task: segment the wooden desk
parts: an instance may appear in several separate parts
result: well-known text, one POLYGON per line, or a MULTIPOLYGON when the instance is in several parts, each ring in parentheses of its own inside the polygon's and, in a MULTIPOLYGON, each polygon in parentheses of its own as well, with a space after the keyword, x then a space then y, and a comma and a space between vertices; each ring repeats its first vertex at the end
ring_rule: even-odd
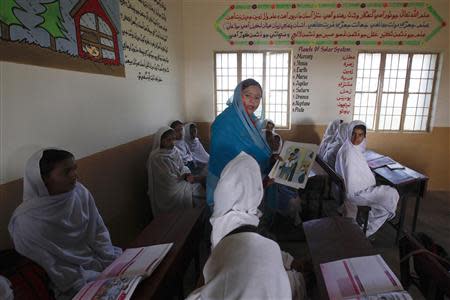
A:
MULTIPOLYGON (((399 241, 401 233, 403 232, 407 205, 408 204, 407 197, 414 196, 416 200, 415 203, 412 227, 412 232, 415 232, 418 214, 421 200, 424 196, 427 188, 428 177, 405 166, 404 167, 406 168, 393 170, 386 166, 382 166, 371 170, 376 174, 377 181, 383 184, 387 184, 397 189, 400 196, 400 212, 398 224, 392 224, 397 229, 396 240, 396 244, 399 241)), ((365 156, 368 161, 379 158, 384 156, 369 150, 365 156)))
POLYGON ((366 237, 360 228, 352 219, 341 217, 332 217, 313 220, 303 223, 304 231, 310 254, 312 258, 320 299, 329 299, 324 280, 320 268, 320 264, 346 258, 373 255, 378 254, 366 237))
POLYGON ((129 247, 139 247, 172 242, 174 243, 171 249, 152 275, 141 282, 134 293, 131 299, 173 299, 174 295, 182 295, 182 284, 183 276, 191 261, 195 257, 198 263, 198 247, 202 232, 202 222, 201 217, 204 207, 158 215, 141 233, 137 238, 129 247))

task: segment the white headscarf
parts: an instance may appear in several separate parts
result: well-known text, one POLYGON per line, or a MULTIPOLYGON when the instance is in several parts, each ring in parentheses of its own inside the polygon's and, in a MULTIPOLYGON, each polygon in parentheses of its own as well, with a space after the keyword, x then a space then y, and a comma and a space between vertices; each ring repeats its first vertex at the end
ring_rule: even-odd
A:
POLYGON ((329 143, 323 155, 323 160, 327 162, 330 166, 334 167, 335 165, 336 157, 339 150, 347 138, 348 123, 343 123, 339 124, 339 129, 336 131, 333 142, 329 143))
POLYGON ((273 133, 273 137, 278 136, 280 139, 280 144, 277 150, 272 152, 274 153, 272 154, 280 154, 281 152, 281 151, 283 144, 283 140, 279 134, 275 133, 273 133))
POLYGON ((257 225, 259 221, 257 215, 257 207, 261 201, 263 194, 263 190, 259 167, 256 161, 245 152, 241 153, 228 163, 222 172, 215 193, 215 202, 213 215, 211 221, 213 228, 212 237, 213 249, 211 255, 205 265, 203 272, 205 282, 204 286, 194 291, 187 299, 214 299, 218 300, 241 299, 291 299, 292 295, 290 280, 283 264, 283 258, 279 246, 273 241, 253 232, 247 232, 231 235, 222 240, 229 232, 243 225, 257 225))
MULTIPOLYGON (((181 139, 176 139, 175 142, 175 146, 177 150, 178 150, 180 154, 184 164, 187 165, 188 163, 193 161, 194 159, 188 144, 186 143, 185 138, 186 133, 185 128, 185 126, 183 126, 181 131, 182 135, 181 139)), ((179 121, 182 125, 183 124, 181 121, 177 120, 173 122, 179 121)))
POLYGON ((195 137, 193 140, 190 133, 190 127, 191 125, 195 125, 195 123, 192 122, 188 123, 184 126, 184 139, 187 145, 188 145, 191 152, 195 161, 203 164, 207 164, 209 160, 209 155, 205 150, 198 137, 195 137))
POLYGON ((216 246, 225 235, 237 228, 243 225, 252 225, 257 226, 259 223, 258 208, 263 196, 263 189, 260 168, 256 161, 250 156, 244 152, 242 152, 228 163, 222 172, 214 194, 215 203, 214 204, 214 210, 210 221, 213 227, 211 237, 212 249, 216 246))
POLYGON ((31 156, 26 165, 24 180, 24 190, 23 203, 17 207, 10 221, 8 229, 13 240, 15 248, 18 252, 39 264, 43 267, 51 279, 56 296, 61 298, 73 296, 86 282, 93 280, 121 253, 120 249, 112 246, 109 234, 98 211, 91 193, 80 183, 76 183, 74 189, 66 193, 50 196, 40 174, 39 162, 45 149, 43 149, 31 156))
POLYGON ((161 142, 161 138, 164 133, 168 131, 173 131, 175 130, 168 126, 163 126, 157 131, 153 137, 153 144, 152 149, 147 160, 146 167, 147 167, 148 175, 148 188, 147 193, 150 199, 153 215, 155 210, 153 206, 153 200, 156 196, 154 192, 153 173, 153 171, 151 167, 151 158, 156 155, 157 151, 158 153, 160 148, 161 142))
POLYGON ((348 132, 348 128, 349 124, 344 122, 339 124, 339 127, 336 133, 335 137, 335 141, 337 140, 342 144, 346 141, 348 132))
POLYGON ((174 131, 175 130, 168 126, 164 126, 160 128, 154 136, 153 139, 153 144, 151 153, 152 152, 153 152, 160 149, 161 139, 162 136, 165 132, 173 130, 171 131, 174 131))
POLYGON ((192 207, 192 185, 184 180, 180 180, 180 177, 191 172, 183 163, 180 153, 175 147, 172 149, 163 149, 160 145, 162 135, 168 131, 173 131, 172 128, 166 126, 159 129, 153 138, 153 149, 147 161, 148 181, 148 195, 150 199, 153 214, 156 215, 163 212, 192 207))
POLYGON ((5 300, 13 300, 14 298, 13 290, 12 290, 11 286, 11 282, 5 277, 4 276, 0 276, 0 299, 5 300))
POLYGON ((337 129, 342 120, 338 119, 337 119, 331 122, 330 122, 324 133, 321 143, 318 150, 318 155, 323 158, 324 155, 328 146, 333 140, 337 129))
POLYGON ((263 130, 267 130, 267 128, 266 128, 268 124, 268 123, 272 123, 273 125, 273 127, 272 132, 275 133, 275 122, 274 124, 273 120, 269 119, 265 119, 263 125, 263 130))
POLYGON ((346 186, 347 193, 349 196, 353 196, 366 189, 375 185, 376 183, 375 178, 367 163, 363 154, 365 147, 365 143, 366 139, 359 145, 356 146, 352 144, 351 139, 354 127, 358 125, 365 125, 365 123, 361 121, 352 121, 348 126, 347 136, 346 140, 338 152, 335 167, 336 172, 342 176, 346 186))

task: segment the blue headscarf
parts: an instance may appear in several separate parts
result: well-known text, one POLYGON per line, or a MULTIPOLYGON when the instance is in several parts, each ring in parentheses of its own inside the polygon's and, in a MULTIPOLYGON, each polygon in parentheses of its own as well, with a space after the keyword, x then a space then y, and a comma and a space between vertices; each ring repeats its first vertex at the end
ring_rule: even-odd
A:
POLYGON ((246 111, 242 99, 241 92, 243 83, 253 85, 260 86, 254 79, 248 79, 238 84, 235 89, 231 103, 226 103, 229 105, 215 120, 212 125, 211 130, 210 159, 208 165, 207 190, 207 201, 210 206, 214 204, 214 191, 222 171, 226 164, 237 156, 242 150, 250 155, 256 160, 259 165, 263 175, 267 174, 270 170, 270 162, 271 150, 264 138, 262 130, 263 122, 253 114, 249 116, 246 111))

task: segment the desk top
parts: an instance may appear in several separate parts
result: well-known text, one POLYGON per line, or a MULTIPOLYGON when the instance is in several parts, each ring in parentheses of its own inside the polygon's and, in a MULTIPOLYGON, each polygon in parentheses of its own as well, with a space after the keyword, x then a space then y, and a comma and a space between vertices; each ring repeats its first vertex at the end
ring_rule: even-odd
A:
POLYGON ((383 178, 393 185, 399 185, 406 184, 417 181, 424 181, 428 180, 428 177, 420 173, 405 166, 401 169, 392 169, 387 166, 388 164, 397 163, 396 161, 389 157, 383 155, 371 150, 367 150, 364 154, 369 166, 374 173, 379 176, 383 178))
POLYGON ((132 299, 146 299, 157 298, 161 288, 170 288, 170 278, 179 274, 184 266, 182 266, 183 255, 187 255, 185 247, 192 239, 192 234, 200 234, 201 230, 195 228, 199 223, 204 207, 201 208, 197 208, 158 215, 140 234, 130 247, 138 247, 173 242, 174 245, 160 264, 150 277, 143 280, 139 285, 133 294, 132 299))
POLYGON ((328 296, 325 284, 320 268, 320 264, 346 258, 373 255, 378 254, 357 224, 352 219, 341 217, 332 217, 313 220, 303 223, 303 226, 308 246, 312 259, 316 276, 320 299, 328 299, 328 296))
POLYGON ((418 172, 407 167, 403 169, 396 169, 392 170, 386 166, 372 170, 373 172, 387 180, 387 181, 393 185, 400 185, 410 183, 416 181, 424 181, 428 180, 428 177, 418 172))

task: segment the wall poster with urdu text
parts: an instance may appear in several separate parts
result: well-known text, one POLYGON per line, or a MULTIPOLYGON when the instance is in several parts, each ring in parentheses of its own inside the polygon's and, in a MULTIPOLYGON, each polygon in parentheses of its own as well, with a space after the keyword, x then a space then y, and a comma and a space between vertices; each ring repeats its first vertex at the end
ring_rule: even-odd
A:
POLYGON ((433 7, 428 2, 386 2, 382 1, 354 2, 301 2, 279 3, 274 0, 274 4, 231 4, 218 18, 215 23, 216 31, 231 45, 244 46, 248 48, 254 46, 272 46, 276 45, 294 47, 292 78, 292 112, 302 113, 311 108, 311 83, 310 68, 317 55, 332 54, 339 56, 342 65, 336 84, 336 110, 339 115, 349 115, 351 111, 352 96, 354 92, 353 85, 356 75, 356 51, 358 46, 422 46, 435 37, 447 24, 433 7))
POLYGON ((141 81, 150 81, 159 82, 163 81, 164 75, 169 72, 168 41, 168 33, 166 12, 167 7, 163 0, 120 0, 121 7, 122 32, 124 40, 125 61, 128 75, 136 78, 141 81))
POLYGON ((0 5, 0 60, 64 69, 117 76, 125 76, 118 0, 1 0, 0 5))

